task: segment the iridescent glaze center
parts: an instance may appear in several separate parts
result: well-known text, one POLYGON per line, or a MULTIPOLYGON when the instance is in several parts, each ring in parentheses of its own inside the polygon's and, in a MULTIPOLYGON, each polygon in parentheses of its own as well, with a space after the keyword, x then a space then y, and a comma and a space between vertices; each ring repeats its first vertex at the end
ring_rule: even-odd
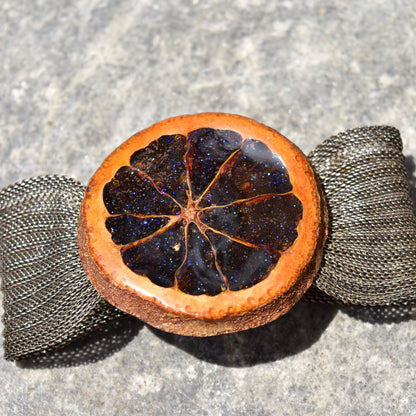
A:
POLYGON ((153 283, 163 287, 175 287, 188 294, 214 296, 226 290, 236 291, 250 287, 265 279, 271 270, 278 263, 281 253, 289 248, 297 238, 297 227, 303 213, 302 204, 293 193, 288 172, 278 155, 272 153, 263 142, 249 138, 244 139, 234 131, 202 128, 185 135, 168 135, 162 136, 131 156, 130 165, 121 167, 110 182, 105 185, 103 199, 109 215, 106 225, 114 243, 121 246, 120 252, 126 266, 139 275, 148 277, 153 283))

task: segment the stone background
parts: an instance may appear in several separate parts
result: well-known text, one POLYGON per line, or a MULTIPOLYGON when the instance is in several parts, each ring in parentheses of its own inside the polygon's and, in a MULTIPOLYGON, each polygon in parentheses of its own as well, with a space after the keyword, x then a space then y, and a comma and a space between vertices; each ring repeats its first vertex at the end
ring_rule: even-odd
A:
MULTIPOLYGON (((243 0, 230 1, 78 0, 3 0, 0 6, 0 187, 30 176, 49 173, 66 174, 86 182, 107 154, 133 133, 168 116, 214 110, 243 114, 278 129, 307 153, 324 138, 345 129, 370 124, 392 124, 401 130, 410 178, 413 182, 416 148, 416 7, 413 0, 334 1, 324 0, 293 1, 243 0)), ((0 415, 416 415, 416 330, 415 319, 392 323, 354 317, 351 310, 299 303, 288 315, 267 326, 242 333, 203 339, 194 339, 165 334, 131 320, 97 334, 92 339, 76 344, 77 354, 63 353, 47 362, 16 364, 0 359, 0 415)))

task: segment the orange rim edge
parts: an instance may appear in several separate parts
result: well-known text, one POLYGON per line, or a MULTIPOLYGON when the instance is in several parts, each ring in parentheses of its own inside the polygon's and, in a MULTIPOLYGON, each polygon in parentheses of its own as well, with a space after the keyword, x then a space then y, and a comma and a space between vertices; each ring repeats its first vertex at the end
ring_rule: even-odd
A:
POLYGON ((286 313, 303 295, 312 283, 319 269, 327 233, 327 209, 317 178, 305 155, 291 142, 275 130, 243 116, 218 113, 204 113, 175 117, 165 120, 135 134, 108 156, 89 182, 81 208, 79 224, 79 235, 80 257, 87 275, 96 289, 105 299, 118 308, 141 319, 151 325, 166 331, 184 335, 205 336, 237 331, 263 325, 286 313), (204 127, 234 130, 245 139, 249 137, 264 142, 272 152, 280 156, 288 171, 293 188, 292 193, 299 198, 303 205, 303 215, 298 225, 298 236, 293 244, 281 256, 276 266, 264 280, 249 288, 236 291, 227 290, 215 296, 186 294, 175 287, 163 288, 151 282, 147 277, 137 275, 123 263, 119 247, 114 244, 105 226, 105 219, 109 216, 103 201, 103 187, 110 181, 121 166, 128 166, 131 155, 162 135, 177 134, 187 135, 191 131, 204 127))

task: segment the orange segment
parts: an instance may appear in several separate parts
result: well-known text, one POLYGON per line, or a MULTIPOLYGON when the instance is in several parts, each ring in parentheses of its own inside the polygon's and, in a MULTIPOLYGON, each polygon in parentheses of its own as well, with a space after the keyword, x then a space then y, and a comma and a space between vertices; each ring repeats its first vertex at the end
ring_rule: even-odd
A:
POLYGON ((80 255, 87 275, 101 295, 114 305, 156 327, 185 335, 205 336, 251 328, 269 322, 287 311, 303 294, 311 284, 319 266, 327 231, 327 213, 321 190, 307 159, 297 147, 277 132, 250 119, 230 114, 206 113, 168 119, 134 135, 111 154, 90 180, 81 209, 79 228, 80 255))

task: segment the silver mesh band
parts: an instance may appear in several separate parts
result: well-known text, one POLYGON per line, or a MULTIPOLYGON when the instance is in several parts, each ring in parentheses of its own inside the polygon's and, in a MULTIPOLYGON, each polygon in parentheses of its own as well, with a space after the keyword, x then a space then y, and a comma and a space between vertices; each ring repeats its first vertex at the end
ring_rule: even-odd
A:
POLYGON ((329 138, 308 155, 318 175, 326 197, 330 216, 330 229, 322 266, 313 288, 308 294, 309 298, 355 305, 407 305, 416 303, 416 220, 404 163, 400 133, 396 128, 385 126, 376 126, 353 129, 329 138))
POLYGON ((77 241, 77 225, 79 210, 85 187, 68 177, 46 176, 29 179, 0 191, 0 270, 4 312, 4 344, 5 358, 10 360, 21 359, 42 351, 56 349, 122 314, 99 296, 86 277, 79 259, 77 241))

